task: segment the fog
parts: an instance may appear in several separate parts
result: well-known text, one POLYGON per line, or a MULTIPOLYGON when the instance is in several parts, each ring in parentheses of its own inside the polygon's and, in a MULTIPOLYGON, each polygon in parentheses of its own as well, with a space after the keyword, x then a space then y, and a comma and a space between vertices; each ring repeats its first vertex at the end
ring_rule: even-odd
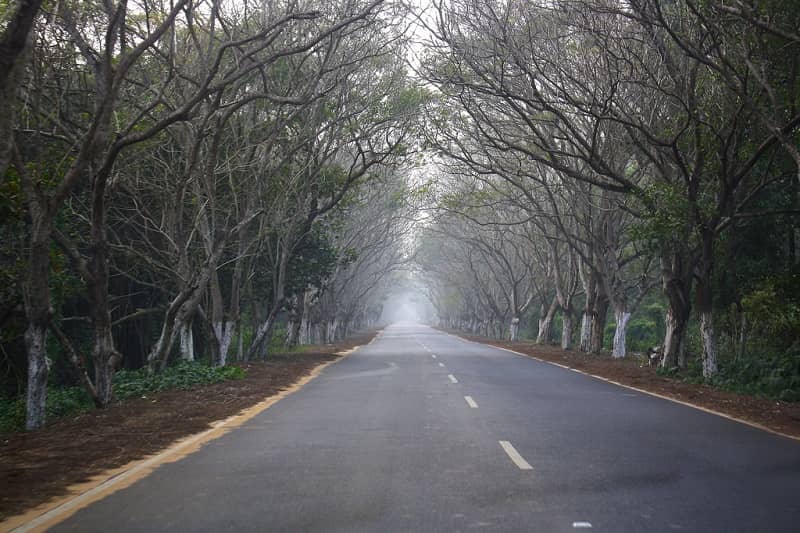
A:
POLYGON ((436 315, 433 306, 425 294, 421 290, 407 289, 403 291, 389 294, 384 304, 380 322, 386 324, 390 324, 396 322, 407 322, 434 323, 436 319, 436 315))

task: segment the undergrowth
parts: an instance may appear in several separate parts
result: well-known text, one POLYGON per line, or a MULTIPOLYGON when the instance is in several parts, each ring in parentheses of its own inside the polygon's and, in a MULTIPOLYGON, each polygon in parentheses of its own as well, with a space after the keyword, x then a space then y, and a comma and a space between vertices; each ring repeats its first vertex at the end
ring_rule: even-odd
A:
POLYGON ((114 379, 114 394, 116 399, 121 400, 134 397, 138 397, 150 393, 173 389, 186 389, 195 385, 215 383, 228 379, 239 379, 245 377, 246 371, 240 367, 233 366, 219 367, 213 367, 191 362, 182 361, 176 365, 168 368, 163 372, 150 375, 146 369, 132 370, 124 370, 117 373, 114 379))
POLYGON ((659 369, 657 374, 680 379, 686 382, 698 384, 704 383, 726 391, 792 402, 800 401, 800 349, 782 353, 764 353, 737 359, 733 358, 723 358, 718 362, 718 374, 708 380, 702 376, 702 364, 700 358, 691 358, 687 368, 684 372, 677 369, 659 369))
MULTIPOLYGON (((117 373, 114 378, 114 399, 119 400, 143 396, 147 394, 173 389, 186 389, 196 385, 214 383, 229 379, 240 379, 246 376, 246 370, 236 366, 212 367, 195 362, 182 361, 162 372, 150 375, 145 368, 133 371, 124 370, 117 373)), ((73 416, 92 409, 93 403, 90 397, 82 387, 71 387, 67 388, 49 388, 47 394, 47 421, 66 416, 73 416)), ((0 433, 24 430, 25 416, 25 396, 15 398, 0 398, 0 433)))
MULTIPOLYGON (((46 406, 46 413, 47 421, 66 416, 73 416, 89 410, 93 407, 93 403, 87 392, 82 387, 71 387, 67 388, 48 388, 46 406)), ((0 433, 19 431, 23 430, 25 426, 25 396, 12 399, 0 397, 0 433)))

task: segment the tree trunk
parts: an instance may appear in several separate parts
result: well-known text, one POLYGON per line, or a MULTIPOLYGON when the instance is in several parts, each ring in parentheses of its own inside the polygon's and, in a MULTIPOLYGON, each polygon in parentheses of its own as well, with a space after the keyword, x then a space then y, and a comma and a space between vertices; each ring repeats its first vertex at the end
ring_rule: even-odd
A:
POLYGON ((4 15, 4 26, 0 42, 0 176, 4 176, 11 156, 17 102, 16 100, 17 88, 22 82, 34 32, 33 27, 43 0, 25 0, 5 4, 4 15))
POLYGON ((258 327, 245 357, 247 361, 258 355, 262 358, 266 357, 268 353, 268 345, 271 339, 276 319, 281 306, 275 303, 266 318, 258 327))
POLYGON ((49 363, 46 352, 47 333, 52 316, 49 282, 50 258, 50 239, 52 219, 33 199, 29 199, 29 208, 31 219, 31 241, 28 261, 27 278, 23 290, 26 317, 28 324, 24 337, 28 362, 28 375, 26 397, 26 429, 31 430, 42 428, 46 420, 46 404, 49 363))
MULTIPOLYGON (((552 325, 553 319, 558 307, 557 300, 554 296, 549 307, 544 315, 539 318, 538 330, 536 342, 538 344, 544 344, 549 343, 552 337, 552 325)), ((542 311, 544 311, 544 304, 542 304, 542 311)))
POLYGON ((688 324, 689 310, 681 307, 676 308, 670 305, 666 311, 665 322, 666 329, 664 343, 662 350, 663 354, 661 364, 665 368, 671 368, 676 367, 685 368, 686 362, 685 341, 688 324))
POLYGON ((192 351, 191 355, 193 360, 193 343, 187 343, 191 332, 184 331, 185 324, 191 329, 192 318, 200 304, 200 300, 208 285, 212 274, 216 272, 216 266, 224 248, 220 244, 204 266, 194 285, 183 287, 181 291, 171 303, 165 316, 160 336, 148 355, 149 366, 152 372, 160 365, 163 370, 167 365, 171 348, 174 344, 179 332, 182 340, 181 354, 187 356, 190 345, 192 351))
POLYGON ((592 343, 593 315, 591 311, 584 310, 582 315, 581 324, 579 349, 583 352, 591 352, 592 343))
POLYGON ((302 293, 295 296, 295 304, 289 314, 290 317, 287 326, 287 333, 284 345, 288 349, 294 348, 298 343, 300 332, 305 315, 305 293, 302 293))
POLYGON ((336 334, 338 330, 339 324, 339 318, 335 318, 328 322, 326 330, 325 343, 329 344, 334 343, 336 338, 336 334))
POLYGON ((195 361, 192 321, 181 323, 179 330, 180 336, 180 355, 182 360, 187 361, 195 361))
POLYGON ((95 376, 94 381, 94 385, 96 392, 96 403, 99 404, 98 407, 107 407, 111 402, 113 398, 113 391, 112 387, 117 358, 113 356, 105 357, 95 357, 94 364, 95 376))
MULTIPOLYGON (((94 337, 92 355, 95 377, 94 381, 95 403, 98 407, 107 407, 111 402, 113 398, 112 382, 115 369, 122 359, 122 355, 116 350, 112 332, 110 313, 108 309, 108 297, 107 268, 104 273, 94 272, 94 282, 100 280, 100 284, 89 283, 90 302, 93 307, 94 337)), ((98 260, 107 266, 106 258, 102 257, 98 260)))
POLYGON ((718 351, 716 334, 713 322, 713 314, 709 311, 700 311, 700 328, 703 350, 702 358, 703 376, 709 378, 715 375, 718 371, 717 360, 718 351))
POLYGON ((243 341, 244 337, 243 332, 244 325, 242 320, 239 320, 238 326, 237 345, 237 361, 241 362, 244 356, 243 353, 243 345, 244 347, 243 341))
POLYGON ((565 350, 572 350, 572 332, 573 320, 571 312, 568 310, 563 310, 562 315, 561 348, 565 350))
POLYGON ((519 327, 520 317, 516 316, 512 318, 509 329, 510 339, 511 342, 515 342, 518 340, 519 332, 519 327))
POLYGON ((28 357, 28 373, 26 403, 26 430, 33 430, 41 428, 46 420, 46 409, 47 383, 49 368, 49 362, 46 355, 46 347, 47 327, 30 321, 25 334, 25 341, 28 357))
MULTIPOLYGON (((218 272, 214 271, 211 275, 209 283, 209 291, 211 298, 211 327, 215 345, 212 350, 212 356, 215 364, 224 367, 227 363, 228 355, 239 316, 239 280, 241 268, 241 258, 236 260, 233 279, 231 283, 231 295, 229 313, 224 312, 224 299, 221 291, 218 272)), ((240 246, 239 254, 243 253, 240 246)))
POLYGON ((690 298, 692 286, 691 262, 685 249, 663 253, 661 258, 662 288, 667 300, 667 309, 665 319, 666 330, 662 351, 663 355, 661 364, 663 368, 686 367, 686 361, 685 342, 691 310, 690 298))
POLYGON ((591 336, 590 351, 593 353, 599 353, 603 349, 605 330, 609 305, 609 302, 604 293, 599 293, 594 305, 591 336))
POLYGON ((236 329, 236 322, 232 320, 221 322, 216 322, 212 325, 219 347, 217 365, 220 366, 226 366, 228 357, 228 353, 232 342, 234 333, 236 329))
POLYGON ((599 285, 596 274, 592 271, 586 272, 584 268, 579 268, 579 272, 584 289, 585 299, 581 322, 579 346, 579 350, 583 352, 591 352, 592 346, 592 332, 595 308, 598 297, 599 285))
POLYGON ((159 337, 148 354, 147 359, 151 373, 157 370, 159 363, 166 360, 176 338, 176 317, 181 307, 190 296, 191 290, 184 290, 174 298, 166 312, 159 337))
POLYGON ((626 356, 626 341, 627 327, 632 313, 627 312, 624 308, 620 307, 620 308, 615 309, 615 315, 616 327, 613 342, 612 357, 617 358, 622 358, 626 356))
POLYGON ((298 342, 301 345, 306 345, 311 344, 311 329, 308 317, 304 315, 301 321, 298 342))
POLYGON ((718 349, 716 333, 713 321, 713 299, 712 278, 714 261, 713 248, 714 233, 709 230, 704 230, 702 235, 703 241, 701 258, 698 267, 698 277, 696 290, 697 308, 700 318, 700 329, 702 344, 702 364, 704 377, 709 378, 718 372, 717 363, 718 349))

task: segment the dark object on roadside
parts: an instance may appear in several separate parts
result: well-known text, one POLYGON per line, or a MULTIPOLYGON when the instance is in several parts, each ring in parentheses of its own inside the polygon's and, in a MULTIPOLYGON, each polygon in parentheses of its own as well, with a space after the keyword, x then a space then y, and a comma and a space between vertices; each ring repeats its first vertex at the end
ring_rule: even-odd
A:
POLYGON ((647 353, 648 359, 648 366, 657 366, 662 358, 662 346, 655 346, 648 349, 647 353))

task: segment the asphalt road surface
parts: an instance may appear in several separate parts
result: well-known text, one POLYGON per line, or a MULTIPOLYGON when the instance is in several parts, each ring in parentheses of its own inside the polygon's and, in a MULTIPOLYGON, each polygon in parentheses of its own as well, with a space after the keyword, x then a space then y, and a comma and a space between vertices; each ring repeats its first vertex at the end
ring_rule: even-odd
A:
POLYGON ((388 326, 374 342, 327 369, 307 386, 197 452, 84 509, 54 528, 58 531, 146 532, 161 531, 377 531, 514 531, 551 532, 584 530, 618 532, 692 531, 697 532, 800 532, 800 444, 729 420, 504 351, 479 345, 413 323, 388 326))

